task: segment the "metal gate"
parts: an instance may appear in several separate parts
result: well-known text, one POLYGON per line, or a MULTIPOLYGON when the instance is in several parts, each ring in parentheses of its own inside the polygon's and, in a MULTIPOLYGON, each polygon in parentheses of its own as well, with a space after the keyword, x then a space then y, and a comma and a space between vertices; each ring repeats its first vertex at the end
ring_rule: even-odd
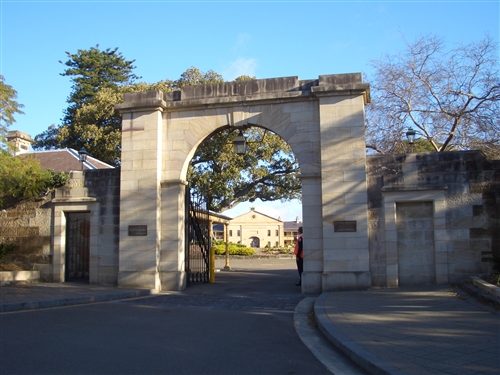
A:
POLYGON ((89 281, 89 264, 90 242, 90 213, 67 213, 66 216, 66 232, 66 244, 65 281, 89 281))
POLYGON ((210 235, 209 205, 208 193, 205 195, 192 191, 188 187, 186 195, 186 216, 187 220, 186 231, 186 261, 187 283, 188 286, 193 283, 209 283, 209 258, 211 243, 210 235))

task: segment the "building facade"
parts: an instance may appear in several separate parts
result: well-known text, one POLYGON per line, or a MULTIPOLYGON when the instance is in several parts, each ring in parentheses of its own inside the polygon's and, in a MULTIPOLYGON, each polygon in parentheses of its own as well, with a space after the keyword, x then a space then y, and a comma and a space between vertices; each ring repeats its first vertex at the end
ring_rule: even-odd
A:
POLYGON ((242 244, 249 247, 258 248, 270 247, 271 248, 284 246, 284 223, 280 220, 261 213, 252 208, 249 212, 243 214, 236 217, 231 220, 228 226, 228 238, 229 242, 242 244))
POLYGON ((298 230, 299 227, 303 226, 302 222, 300 221, 298 217, 297 217, 295 221, 288 221, 284 222, 284 246, 292 247, 295 246, 296 239, 297 239, 299 235, 298 230))

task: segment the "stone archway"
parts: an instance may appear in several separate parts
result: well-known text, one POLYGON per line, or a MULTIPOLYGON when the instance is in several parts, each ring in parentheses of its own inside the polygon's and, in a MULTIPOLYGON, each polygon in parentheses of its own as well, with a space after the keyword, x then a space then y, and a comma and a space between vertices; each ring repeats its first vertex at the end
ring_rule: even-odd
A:
POLYGON ((184 268, 184 201, 187 169, 197 147, 208 135, 221 128, 230 127, 262 126, 281 136, 291 147, 300 164, 303 189, 303 210, 305 258, 302 291, 306 293, 316 293, 329 290, 368 288, 371 284, 369 269, 364 105, 369 99, 369 85, 361 82, 361 73, 351 74, 319 76, 317 80, 301 80, 297 77, 290 77, 185 87, 180 92, 164 93, 159 91, 125 94, 124 102, 116 107, 122 114, 122 151, 120 207, 119 268, 118 285, 123 286, 168 290, 182 290, 187 283, 184 268))

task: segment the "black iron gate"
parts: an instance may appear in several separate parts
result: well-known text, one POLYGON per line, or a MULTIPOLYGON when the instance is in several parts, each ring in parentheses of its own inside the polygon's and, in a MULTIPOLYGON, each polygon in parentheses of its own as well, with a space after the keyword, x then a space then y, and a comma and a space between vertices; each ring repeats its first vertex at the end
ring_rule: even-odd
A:
POLYGON ((186 262, 187 282, 188 286, 193 283, 205 283, 209 282, 209 257, 211 244, 210 233, 208 194, 204 195, 191 191, 188 187, 186 195, 186 216, 187 220, 186 231, 186 262))
POLYGON ((90 242, 90 213, 66 213, 66 240, 65 281, 89 281, 89 264, 90 242))

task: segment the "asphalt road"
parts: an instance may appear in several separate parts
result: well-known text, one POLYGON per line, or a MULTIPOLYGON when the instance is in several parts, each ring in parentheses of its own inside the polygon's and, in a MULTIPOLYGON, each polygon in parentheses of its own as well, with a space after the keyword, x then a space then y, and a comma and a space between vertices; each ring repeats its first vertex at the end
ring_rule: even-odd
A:
POLYGON ((305 297, 295 285, 297 278, 294 260, 273 259, 240 263, 235 261, 231 263, 232 271, 218 271, 215 284, 194 285, 181 292, 173 292, 132 300, 4 314, 0 315, 1 341, 0 356, 0 374, 7 374, 331 374, 328 370, 305 346, 293 327, 293 310, 305 297))

